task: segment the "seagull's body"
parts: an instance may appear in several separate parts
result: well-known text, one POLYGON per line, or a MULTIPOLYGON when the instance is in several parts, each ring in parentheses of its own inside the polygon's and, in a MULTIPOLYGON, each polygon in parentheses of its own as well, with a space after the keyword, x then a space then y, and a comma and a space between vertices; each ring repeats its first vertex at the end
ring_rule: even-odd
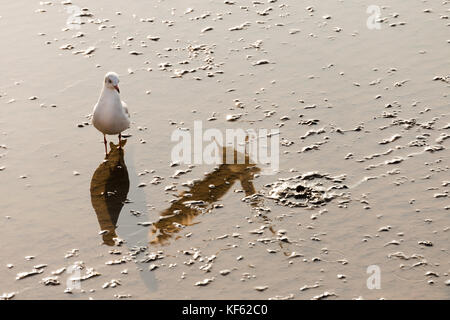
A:
POLYGON ((94 107, 93 118, 93 125, 101 132, 108 135, 114 135, 119 134, 128 128, 130 123, 128 112, 118 93, 107 89, 108 90, 103 90, 98 102, 94 107))
POLYGON ((111 72, 106 74, 103 88, 101 94, 97 103, 94 107, 93 114, 92 123, 94 127, 104 134, 105 151, 107 154, 107 148, 106 135, 119 135, 119 141, 121 138, 121 132, 130 127, 130 122, 128 110, 124 102, 120 101, 120 92, 118 87, 119 79, 115 73, 111 72))

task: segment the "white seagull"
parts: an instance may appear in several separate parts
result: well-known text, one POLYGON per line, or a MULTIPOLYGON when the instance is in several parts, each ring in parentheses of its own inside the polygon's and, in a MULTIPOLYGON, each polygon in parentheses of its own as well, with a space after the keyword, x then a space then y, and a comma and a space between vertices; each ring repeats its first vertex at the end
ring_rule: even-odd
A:
POLYGON ((103 88, 97 104, 94 106, 92 122, 95 128, 104 134, 105 153, 107 154, 107 144, 106 135, 119 135, 119 149, 121 146, 121 132, 129 128, 130 124, 129 113, 125 103, 120 98, 120 91, 118 86, 119 82, 119 78, 117 74, 113 72, 109 72, 105 75, 103 88))

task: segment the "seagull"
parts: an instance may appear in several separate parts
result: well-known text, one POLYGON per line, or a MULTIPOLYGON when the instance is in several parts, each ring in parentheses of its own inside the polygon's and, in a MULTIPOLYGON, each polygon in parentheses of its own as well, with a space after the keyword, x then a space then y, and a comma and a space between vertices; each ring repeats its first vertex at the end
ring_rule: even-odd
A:
POLYGON ((94 107, 93 114, 92 123, 96 129, 103 133, 104 137, 105 151, 107 155, 107 144, 106 135, 119 135, 119 148, 122 148, 121 139, 121 133, 130 126, 130 118, 127 106, 120 98, 120 91, 118 86, 119 82, 119 78, 117 74, 113 72, 109 72, 105 75, 103 88, 97 103, 94 107))

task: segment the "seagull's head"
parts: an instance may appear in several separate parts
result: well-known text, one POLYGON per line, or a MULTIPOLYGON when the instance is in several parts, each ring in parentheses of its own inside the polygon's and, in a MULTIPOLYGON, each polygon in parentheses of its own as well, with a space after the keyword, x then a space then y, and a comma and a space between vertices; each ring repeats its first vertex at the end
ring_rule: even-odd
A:
POLYGON ((115 90, 119 93, 120 93, 119 87, 118 86, 119 82, 119 78, 117 74, 113 72, 108 72, 105 76, 105 86, 110 89, 115 90))

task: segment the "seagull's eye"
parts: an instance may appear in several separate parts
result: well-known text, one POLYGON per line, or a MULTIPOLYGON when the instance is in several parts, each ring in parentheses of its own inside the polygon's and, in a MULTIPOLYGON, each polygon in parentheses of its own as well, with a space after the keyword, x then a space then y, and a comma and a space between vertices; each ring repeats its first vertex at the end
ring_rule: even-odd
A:
POLYGON ((112 83, 113 82, 109 79, 108 78, 108 83, 112 83))

